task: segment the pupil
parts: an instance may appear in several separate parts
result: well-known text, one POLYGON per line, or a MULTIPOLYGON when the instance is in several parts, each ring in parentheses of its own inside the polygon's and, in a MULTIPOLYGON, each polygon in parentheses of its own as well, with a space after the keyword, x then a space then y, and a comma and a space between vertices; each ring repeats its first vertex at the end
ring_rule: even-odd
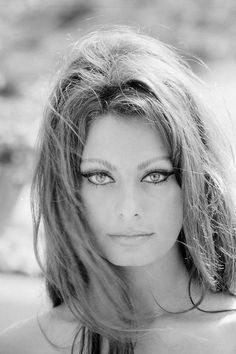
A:
POLYGON ((152 180, 158 180, 159 175, 156 173, 152 174, 152 178, 151 176, 152 180))
POLYGON ((104 175, 100 173, 100 174, 97 175, 97 178, 99 182, 103 182, 105 177, 104 175))

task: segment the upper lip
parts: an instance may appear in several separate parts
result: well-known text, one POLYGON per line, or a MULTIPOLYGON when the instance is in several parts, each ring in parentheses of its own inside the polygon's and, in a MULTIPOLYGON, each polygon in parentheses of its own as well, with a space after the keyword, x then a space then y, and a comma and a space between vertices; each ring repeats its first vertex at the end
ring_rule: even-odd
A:
POLYGON ((117 233, 109 234, 110 236, 131 237, 146 236, 154 234, 151 232, 131 232, 133 233, 129 232, 121 232, 117 233))

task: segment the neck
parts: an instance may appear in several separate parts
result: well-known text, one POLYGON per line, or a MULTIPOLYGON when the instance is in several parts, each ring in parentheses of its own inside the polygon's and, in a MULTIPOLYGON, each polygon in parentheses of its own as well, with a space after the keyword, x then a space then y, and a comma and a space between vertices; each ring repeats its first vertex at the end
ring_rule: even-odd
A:
POLYGON ((146 313, 153 314, 166 315, 168 311, 173 312, 184 311, 192 306, 189 297, 188 292, 189 274, 183 262, 177 246, 176 245, 162 258, 157 260, 153 263, 144 266, 136 267, 126 267, 126 271, 129 279, 131 292, 133 296, 135 306, 138 311, 138 314, 143 315, 146 313))

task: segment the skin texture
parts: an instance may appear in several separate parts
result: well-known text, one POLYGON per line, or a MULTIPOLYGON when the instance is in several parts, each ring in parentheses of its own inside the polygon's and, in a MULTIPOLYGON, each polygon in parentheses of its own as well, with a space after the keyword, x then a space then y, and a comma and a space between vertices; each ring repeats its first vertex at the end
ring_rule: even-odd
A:
POLYGON ((91 126, 82 156, 81 171, 83 176, 81 190, 82 199, 85 206, 87 218, 102 256, 115 265, 124 267, 130 282, 131 289, 137 298, 137 307, 141 316, 146 312, 156 310, 156 305, 153 300, 153 296, 160 301, 163 306, 172 310, 179 310, 186 306, 190 307, 187 291, 188 275, 176 243, 183 221, 183 201, 181 189, 177 182, 174 173, 168 177, 164 173, 173 172, 173 167, 169 157, 168 150, 159 132, 151 124, 141 117, 119 117, 108 114, 98 118, 91 126), (138 234, 140 233, 152 233, 151 237, 146 237, 134 241, 132 245, 120 244, 110 234, 138 234), (94 160, 107 161, 102 163, 94 160), (176 301, 176 295, 180 302, 176 301))
POLYGON ((174 246, 182 225, 183 217, 182 193, 174 175, 167 177, 156 170, 172 172, 173 168, 171 161, 162 157, 168 157, 168 151, 158 131, 145 121, 139 118, 127 118, 115 117, 109 114, 96 120, 91 127, 82 157, 81 171, 84 176, 82 182, 81 193, 86 209, 88 220, 103 254, 111 263, 121 266, 144 266, 166 256, 174 246), (109 234, 124 234, 153 233, 150 237, 134 243, 130 246, 117 244, 109 234), (100 162, 86 161, 95 159, 104 160, 113 165, 116 169, 106 166, 100 162), (158 159, 145 166, 137 167, 153 159, 158 159), (99 171, 93 175, 87 176, 85 175, 94 171, 99 171))

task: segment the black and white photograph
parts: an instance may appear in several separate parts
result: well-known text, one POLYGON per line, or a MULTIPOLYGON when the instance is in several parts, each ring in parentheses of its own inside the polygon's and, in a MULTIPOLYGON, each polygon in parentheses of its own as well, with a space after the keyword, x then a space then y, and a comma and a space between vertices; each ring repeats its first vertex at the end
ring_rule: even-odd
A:
POLYGON ((0 0, 0 354, 236 354, 236 4, 234 0, 132 0, 0 0))

